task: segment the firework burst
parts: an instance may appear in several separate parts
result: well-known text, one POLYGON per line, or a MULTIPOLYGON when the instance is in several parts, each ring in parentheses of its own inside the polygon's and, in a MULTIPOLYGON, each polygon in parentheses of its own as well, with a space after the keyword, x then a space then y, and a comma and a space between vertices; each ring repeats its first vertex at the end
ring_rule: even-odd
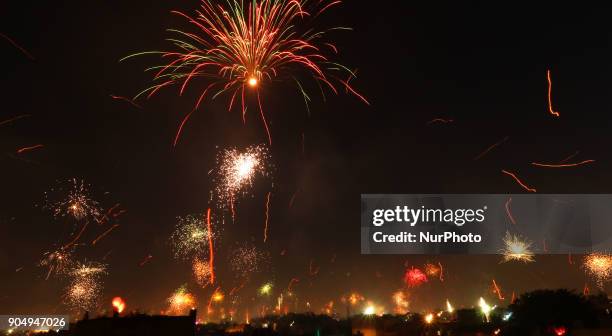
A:
POLYGON ((427 275, 422 271, 418 268, 409 268, 411 269, 407 269, 404 275, 404 281, 408 287, 413 288, 418 287, 427 282, 428 280, 427 275))
POLYGON ((406 314, 408 311, 409 303, 407 295, 401 290, 397 290, 399 291, 394 292, 392 296, 392 299, 395 305, 394 309, 395 313, 400 314, 406 314))
POLYGON ((438 264, 428 263, 424 265, 424 271, 427 276, 432 278, 439 277, 440 277, 442 269, 441 270, 441 265, 438 264))
POLYGON ((174 254, 177 259, 189 259, 193 257, 205 254, 208 250, 209 238, 209 233, 213 241, 218 233, 216 230, 213 232, 209 232, 204 216, 200 215, 188 215, 187 217, 178 217, 178 222, 173 233, 171 234, 170 239, 174 254))
POLYGON ((193 308, 196 303, 196 299, 193 294, 189 293, 185 285, 180 287, 167 299, 169 306, 167 313, 171 315, 182 315, 186 313, 189 309, 193 308))
POLYGON ((274 286, 272 282, 267 282, 265 283, 259 287, 258 292, 259 295, 262 296, 269 296, 272 292, 274 286))
POLYGON ((609 281, 612 276, 612 257, 610 254, 606 254, 595 252, 585 256, 583 267, 586 271, 588 275, 592 277, 600 288, 603 288, 604 283, 609 281))
POLYGON ((253 274, 259 272, 264 265, 269 262, 269 256, 259 250, 255 246, 243 245, 232 251, 230 259, 230 267, 232 271, 237 278, 248 279, 253 274))
POLYGON ((523 239, 519 236, 507 232, 503 240, 504 244, 504 248, 500 251, 503 255, 502 262, 516 261, 520 261, 525 263, 534 262, 535 260, 535 256, 532 250, 531 251, 532 242, 523 239))
POLYGON ((89 185, 82 180, 73 178, 68 180, 66 188, 62 182, 59 187, 51 189, 50 192, 45 193, 46 205, 44 207, 50 209, 55 217, 71 217, 77 220, 91 218, 97 221, 101 218, 101 214, 102 210, 98 202, 91 197, 89 189, 89 185))
POLYGON ((216 97, 225 94, 228 98, 228 111, 239 101, 244 121, 251 96, 256 101, 270 144, 271 137, 262 106, 259 89, 273 82, 292 83, 303 97, 307 108, 310 98, 298 76, 312 79, 322 91, 325 86, 336 95, 341 87, 367 103, 366 99, 355 91, 348 82, 356 76, 351 70, 330 58, 339 52, 335 45, 324 39, 328 32, 335 30, 348 30, 348 28, 337 27, 322 31, 314 29, 309 23, 328 9, 341 3, 341 1, 279 0, 237 1, 217 2, 203 0, 195 18, 177 11, 172 12, 183 17, 193 25, 193 32, 170 29, 179 37, 168 40, 174 43, 175 51, 156 51, 133 54, 123 59, 140 55, 159 54, 165 64, 149 68, 154 74, 154 84, 138 94, 136 98, 142 95, 152 96, 163 87, 179 86, 181 95, 192 81, 202 81, 198 86, 202 88, 194 108, 183 120, 174 141, 175 146, 183 127, 189 117, 208 96, 216 97))
POLYGON ((211 281, 211 268, 209 262, 203 260, 198 257, 194 257, 192 264, 192 271, 197 283, 202 287, 206 287, 211 284, 210 279, 211 281))
POLYGON ((66 303, 74 309, 78 310, 79 309, 87 311, 93 310, 97 305, 103 288, 101 280, 102 275, 107 274, 106 265, 97 263, 77 263, 70 273, 71 278, 65 294, 66 303))
POLYGON ((43 256, 38 265, 42 267, 46 267, 48 269, 46 279, 48 279, 51 274, 60 275, 67 274, 73 265, 73 258, 71 250, 63 249, 59 249, 52 252, 45 252, 43 256))
POLYGON ((225 204, 229 202, 231 207, 238 195, 246 194, 253 185, 256 176, 268 176, 268 172, 270 168, 268 163, 269 157, 268 152, 266 147, 261 145, 251 146, 242 151, 235 148, 227 149, 221 151, 217 159, 218 164, 217 192, 220 198, 225 204))

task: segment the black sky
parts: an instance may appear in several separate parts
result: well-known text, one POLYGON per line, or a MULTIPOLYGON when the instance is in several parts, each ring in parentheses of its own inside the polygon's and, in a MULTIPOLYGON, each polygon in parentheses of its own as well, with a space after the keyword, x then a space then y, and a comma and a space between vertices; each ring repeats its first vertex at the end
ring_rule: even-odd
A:
MULTIPOLYGON (((354 85, 372 102, 369 107, 350 95, 328 96, 325 103, 314 93, 310 117, 296 90, 278 85, 264 88, 266 112, 271 122, 273 177, 270 242, 262 245, 264 198, 271 181, 256 184, 252 197, 240 201, 236 223, 225 223, 221 258, 237 242, 250 241, 271 253, 271 269, 253 280, 252 288, 270 278, 283 288, 293 276, 301 279, 296 291, 315 308, 354 289, 390 308, 389 296, 402 285, 403 266, 441 260, 448 273, 445 283, 431 283, 413 293, 414 308, 432 308, 447 297, 467 306, 481 296, 493 297, 487 289, 493 277, 508 291, 548 287, 582 288, 586 279, 577 265, 569 266, 565 256, 548 256, 529 266, 499 265, 497 256, 360 256, 359 251, 359 197, 361 193, 519 193, 524 191, 500 169, 512 170, 543 193, 610 193, 612 189, 611 165, 610 50, 611 33, 608 7, 580 3, 534 2, 378 2, 353 0, 328 13, 318 24, 353 27, 355 31, 334 34, 343 63, 359 70, 354 85), (564 170, 538 169, 529 165, 531 161, 557 162, 579 150, 576 160, 595 159, 594 165, 564 170), (552 70, 553 104, 562 116, 555 118, 547 111, 547 69, 552 70), (482 150, 508 136, 508 140, 480 160, 473 160, 482 150), (322 268, 317 276, 307 276, 310 259, 322 268), (427 123, 434 118, 454 119, 453 123, 427 123), (297 190, 293 208, 288 202, 297 190), (303 132, 305 152, 301 152, 303 132)), ((165 90, 138 109, 109 95, 131 96, 147 86, 151 77, 142 70, 157 61, 151 57, 118 63, 119 59, 136 51, 168 49, 166 28, 187 26, 184 21, 168 13, 174 8, 191 13, 198 1, 168 2, 128 1, 45 2, 7 1, 0 3, 0 30, 36 57, 31 60, 5 40, 0 39, 2 60, 0 121, 24 113, 32 116, 0 127, 1 202, 0 209, 0 313, 61 311, 62 279, 44 280, 45 271, 35 266, 42 253, 65 241, 75 224, 56 219, 39 208, 45 191, 68 177, 84 178, 105 207, 119 202, 128 212, 119 219, 120 227, 94 247, 79 247, 77 254, 81 259, 99 260, 110 251, 103 303, 116 295, 124 296, 131 307, 159 311, 170 292, 186 282, 193 288, 189 264, 174 261, 167 241, 177 216, 204 213, 213 183, 207 173, 214 165, 218 148, 265 143, 266 136, 257 114, 250 110, 244 126, 239 111, 226 112, 224 101, 207 102, 191 119, 177 148, 172 148, 173 136, 182 117, 193 105, 197 89, 179 98, 176 89, 165 90), (43 149, 17 155, 17 148, 44 143, 43 149), (150 263, 140 268, 138 264, 148 254, 154 255, 150 263)), ((231 277, 220 260, 218 270, 230 288, 231 277)), ((84 241, 90 242, 102 229, 88 231, 84 241)), ((199 296, 209 295, 209 290, 195 290, 199 296)))

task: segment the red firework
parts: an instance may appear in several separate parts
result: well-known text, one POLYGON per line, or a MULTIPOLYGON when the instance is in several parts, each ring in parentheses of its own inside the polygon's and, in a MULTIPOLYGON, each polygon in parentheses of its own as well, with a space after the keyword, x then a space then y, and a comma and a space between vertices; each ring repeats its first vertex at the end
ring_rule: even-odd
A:
POLYGON ((404 281, 408 287, 413 288, 418 287, 427 282, 428 280, 427 275, 422 271, 418 268, 409 268, 411 269, 407 269, 404 275, 404 281))

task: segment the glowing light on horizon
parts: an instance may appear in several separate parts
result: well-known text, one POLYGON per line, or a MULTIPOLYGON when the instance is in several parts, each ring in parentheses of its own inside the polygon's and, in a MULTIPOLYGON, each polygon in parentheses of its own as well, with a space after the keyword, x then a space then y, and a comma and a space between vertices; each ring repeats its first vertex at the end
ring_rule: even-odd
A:
POLYGON ((453 307, 447 298, 446 302, 446 306, 447 310, 446 310, 447 312, 452 314, 454 312, 454 308, 453 307))
POLYGON ((484 299, 485 298, 480 297, 479 302, 479 306, 484 316, 485 316, 486 322, 489 322, 490 320, 490 314, 493 309, 495 309, 495 306, 491 307, 484 299))
POLYGON ((111 302, 114 309, 117 313, 121 314, 124 310, 126 306, 126 304, 124 300, 120 297, 114 297, 111 302))

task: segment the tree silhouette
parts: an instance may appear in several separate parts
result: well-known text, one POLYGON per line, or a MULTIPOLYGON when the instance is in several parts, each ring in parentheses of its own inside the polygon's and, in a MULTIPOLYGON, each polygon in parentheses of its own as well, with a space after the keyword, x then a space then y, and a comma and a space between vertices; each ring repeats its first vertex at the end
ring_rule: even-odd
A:
POLYGON ((583 296, 564 289, 556 290, 539 290, 523 294, 516 302, 509 307, 513 314, 512 321, 513 331, 526 334, 534 330, 539 330, 541 334, 549 333, 554 334, 554 328, 564 327, 569 331, 575 323, 579 322, 586 326, 594 326, 597 322, 597 317, 595 311, 594 305, 583 296))

